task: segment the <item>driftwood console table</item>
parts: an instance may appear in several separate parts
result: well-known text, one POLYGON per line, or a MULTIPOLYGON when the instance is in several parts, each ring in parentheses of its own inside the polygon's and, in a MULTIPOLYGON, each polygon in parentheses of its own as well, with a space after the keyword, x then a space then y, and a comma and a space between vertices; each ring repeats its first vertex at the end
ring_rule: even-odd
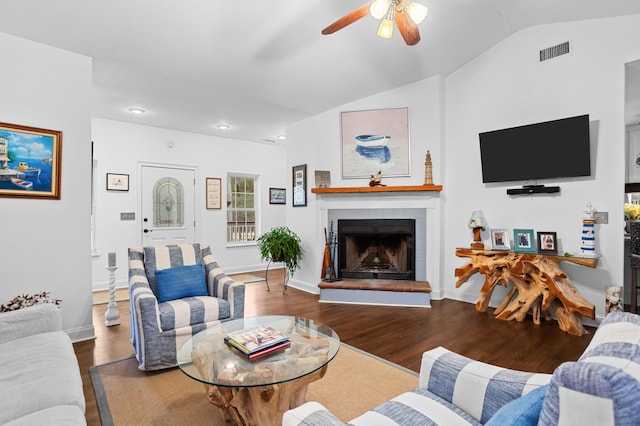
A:
POLYGON ((582 324, 582 316, 595 319, 595 306, 581 296, 573 286, 566 273, 560 269, 559 263, 564 261, 593 268, 597 267, 597 258, 557 256, 504 251, 456 248, 456 256, 471 258, 470 264, 455 270, 455 275, 458 279, 456 283, 457 288, 467 281, 475 272, 486 276, 476 308, 480 312, 486 312, 494 288, 499 284, 508 288, 510 281, 513 285, 494 313, 497 319, 523 321, 527 314, 531 312, 535 323, 539 325, 541 314, 548 320, 552 319, 551 312, 555 314, 560 329, 570 334, 579 336, 587 333, 582 324))

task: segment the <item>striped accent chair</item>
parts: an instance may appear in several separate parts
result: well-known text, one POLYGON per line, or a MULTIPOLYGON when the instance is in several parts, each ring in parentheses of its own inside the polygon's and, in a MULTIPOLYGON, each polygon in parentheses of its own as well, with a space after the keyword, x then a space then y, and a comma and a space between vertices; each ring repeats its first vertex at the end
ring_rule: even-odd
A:
POLYGON ((222 321, 244 317, 244 283, 235 281, 224 273, 213 256, 209 244, 196 243, 186 244, 128 248, 129 288, 131 316, 131 342, 134 348, 140 370, 157 370, 176 366, 176 351, 191 336, 222 321), (170 300, 160 299, 157 277, 168 272, 194 265, 202 265, 203 280, 202 290, 198 295, 181 297, 170 300))
MULTIPOLYGON (((567 362, 558 367, 552 375, 514 371, 475 361, 439 347, 424 353, 421 366, 419 387, 382 404, 347 423, 354 426, 473 425, 517 426, 534 425, 599 425, 640 425, 640 316, 631 313, 613 312, 606 317, 598 328, 590 344, 577 362, 567 362)), ((286 412, 283 416, 283 425, 327 426, 344 424, 320 403, 311 401, 286 412)))

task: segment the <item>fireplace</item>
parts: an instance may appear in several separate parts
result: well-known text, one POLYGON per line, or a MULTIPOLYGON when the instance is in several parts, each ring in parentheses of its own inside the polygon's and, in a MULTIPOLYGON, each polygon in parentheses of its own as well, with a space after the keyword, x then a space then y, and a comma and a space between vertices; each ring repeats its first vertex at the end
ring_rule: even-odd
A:
POLYGON ((338 223, 338 279, 378 279, 415 280, 415 258, 416 254, 415 241, 415 219, 340 219, 338 223))

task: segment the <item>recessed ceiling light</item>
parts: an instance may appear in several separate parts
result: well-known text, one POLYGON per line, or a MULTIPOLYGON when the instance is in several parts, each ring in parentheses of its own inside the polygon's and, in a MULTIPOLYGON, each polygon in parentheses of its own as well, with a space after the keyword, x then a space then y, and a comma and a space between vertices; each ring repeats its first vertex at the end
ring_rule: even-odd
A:
POLYGON ((286 139, 286 135, 279 135, 275 137, 280 140, 284 140, 286 139))
POLYGON ((222 130, 226 130, 230 129, 230 126, 225 124, 220 124, 216 126, 218 128, 216 129, 222 130))
POLYGON ((129 108, 129 112, 130 112, 133 114, 140 115, 145 113, 146 112, 145 110, 141 108, 133 107, 134 108, 129 108))

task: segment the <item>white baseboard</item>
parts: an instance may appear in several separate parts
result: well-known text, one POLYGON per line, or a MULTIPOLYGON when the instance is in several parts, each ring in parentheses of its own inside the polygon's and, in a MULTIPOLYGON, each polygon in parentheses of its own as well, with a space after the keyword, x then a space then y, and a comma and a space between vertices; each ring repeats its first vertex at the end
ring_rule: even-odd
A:
POLYGON ((92 340, 96 338, 95 333, 95 329, 93 325, 89 326, 71 329, 64 330, 69 336, 74 343, 83 341, 92 340))

